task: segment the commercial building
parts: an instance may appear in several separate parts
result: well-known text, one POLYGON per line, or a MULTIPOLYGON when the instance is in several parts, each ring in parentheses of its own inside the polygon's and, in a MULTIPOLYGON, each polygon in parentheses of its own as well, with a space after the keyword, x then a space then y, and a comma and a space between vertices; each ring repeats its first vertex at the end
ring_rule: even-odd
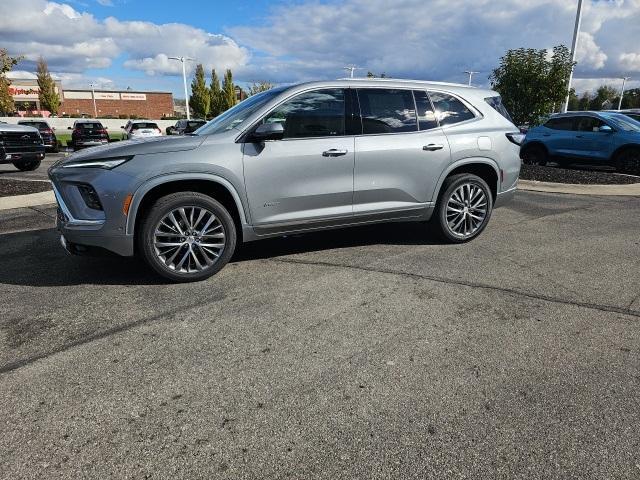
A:
MULTIPOLYGON (((127 90, 64 89, 60 81, 56 81, 56 89, 60 97, 61 103, 58 116, 68 115, 73 116, 83 115, 93 117, 106 117, 123 118, 133 116, 152 119, 158 119, 168 116, 173 116, 174 112, 173 97, 171 92, 127 90)), ((40 107, 38 98, 39 88, 36 80, 28 79, 11 79, 9 90, 14 100, 19 115, 26 115, 28 112, 48 116, 48 112, 42 112, 40 107)))

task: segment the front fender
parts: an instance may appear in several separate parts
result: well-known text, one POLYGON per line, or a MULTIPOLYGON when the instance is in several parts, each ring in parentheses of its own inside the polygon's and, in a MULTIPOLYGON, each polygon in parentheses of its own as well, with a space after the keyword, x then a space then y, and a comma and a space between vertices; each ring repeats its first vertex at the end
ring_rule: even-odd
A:
POLYGON ((140 185, 133 195, 127 218, 126 231, 126 235, 133 235, 135 228, 135 222, 139 208, 145 195, 154 188, 160 185, 176 181, 192 180, 209 181, 216 183, 227 189, 233 198, 240 216, 241 224, 244 226, 248 224, 247 216, 243 201, 236 188, 226 179, 218 175, 198 172, 200 173, 177 173, 161 175, 153 178, 140 185))

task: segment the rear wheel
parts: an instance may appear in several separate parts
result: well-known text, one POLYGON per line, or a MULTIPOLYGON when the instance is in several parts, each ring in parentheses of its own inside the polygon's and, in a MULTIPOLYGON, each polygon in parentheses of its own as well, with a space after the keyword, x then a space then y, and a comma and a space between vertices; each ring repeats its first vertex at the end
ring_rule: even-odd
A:
POLYGON ((18 170, 23 171, 32 171, 37 169, 41 165, 41 161, 39 160, 29 160, 31 161, 14 162, 13 164, 18 170))
POLYGON ((530 165, 539 165, 543 166, 547 164, 548 160, 548 154, 545 148, 539 145, 532 145, 527 147, 522 154, 523 163, 530 165))
POLYGON ((449 177, 445 181, 437 205, 430 222, 442 239, 451 243, 461 243, 469 241, 476 237, 484 230, 491 216, 493 203, 490 189, 486 182, 476 175, 463 173, 449 177))
POLYGON ((227 210, 218 202, 209 196, 195 192, 179 192, 160 198, 153 206, 143 220, 138 240, 138 246, 146 262, 160 275, 175 282, 189 282, 203 280, 215 274, 227 264, 233 254, 236 244, 236 230, 234 222, 227 210))
POLYGON ((617 172, 633 175, 640 175, 640 149, 628 149, 621 151, 616 157, 615 164, 617 172))

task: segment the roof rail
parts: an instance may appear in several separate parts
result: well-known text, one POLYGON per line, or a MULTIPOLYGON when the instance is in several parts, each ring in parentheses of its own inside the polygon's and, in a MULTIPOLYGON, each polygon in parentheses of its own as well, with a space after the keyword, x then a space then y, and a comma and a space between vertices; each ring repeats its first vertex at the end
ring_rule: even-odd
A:
POLYGON ((468 85, 459 83, 425 80, 410 79, 394 78, 387 77, 383 78, 377 77, 347 77, 343 78, 339 78, 338 80, 345 81, 362 81, 389 82, 394 82, 417 83, 427 83, 431 84, 440 85, 462 87, 471 88, 475 88, 468 85))

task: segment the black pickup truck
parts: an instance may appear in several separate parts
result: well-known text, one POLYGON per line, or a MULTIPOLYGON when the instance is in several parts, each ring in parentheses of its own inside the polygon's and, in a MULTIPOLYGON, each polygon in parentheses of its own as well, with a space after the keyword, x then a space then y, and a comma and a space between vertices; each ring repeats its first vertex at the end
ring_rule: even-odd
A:
POLYGON ((21 171, 28 171, 37 169, 45 155, 45 146, 38 129, 31 127, 4 123, 0 123, 0 164, 12 164, 21 171))

